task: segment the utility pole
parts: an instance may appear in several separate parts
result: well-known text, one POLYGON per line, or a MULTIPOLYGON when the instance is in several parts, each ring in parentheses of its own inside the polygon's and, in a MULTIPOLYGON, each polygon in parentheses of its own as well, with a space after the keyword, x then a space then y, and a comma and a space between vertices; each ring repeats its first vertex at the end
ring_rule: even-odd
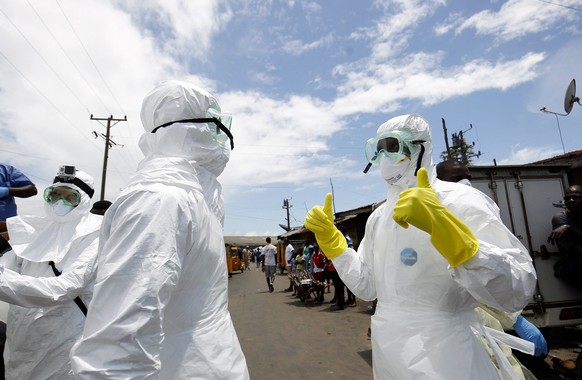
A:
POLYGON ((444 132, 445 143, 447 156, 448 160, 450 160, 452 159, 451 152, 448 139, 448 134, 446 126, 446 123, 444 118, 441 118, 444 132))
POLYGON ((98 134, 94 131, 93 133, 96 138, 99 135, 104 138, 105 142, 104 159, 102 173, 101 189, 101 193, 100 200, 104 200, 105 191, 106 175, 107 169, 108 153, 109 149, 112 145, 116 145, 110 138, 110 128, 118 123, 122 121, 127 121, 127 117, 125 115, 123 119, 117 119, 112 116, 105 118, 94 118, 92 113, 90 116, 90 120, 103 121, 107 120, 106 135, 98 134), (112 122, 116 122, 113 125, 112 122))
POLYGON ((462 130, 457 133, 451 133, 452 145, 449 145, 448 134, 444 118, 442 118, 443 130, 445 139, 446 151, 441 154, 441 157, 449 160, 453 160, 461 162, 465 164, 470 164, 471 157, 480 157, 481 152, 474 153, 473 149, 476 143, 467 144, 464 134, 473 128, 472 124, 470 124, 470 128, 464 131, 462 130))
POLYGON ((286 231, 290 231, 291 230, 290 223, 290 216, 289 209, 294 206, 289 204, 289 199, 284 199, 282 208, 285 209, 286 209, 286 213, 287 217, 286 218, 287 222, 287 226, 288 230, 286 231))

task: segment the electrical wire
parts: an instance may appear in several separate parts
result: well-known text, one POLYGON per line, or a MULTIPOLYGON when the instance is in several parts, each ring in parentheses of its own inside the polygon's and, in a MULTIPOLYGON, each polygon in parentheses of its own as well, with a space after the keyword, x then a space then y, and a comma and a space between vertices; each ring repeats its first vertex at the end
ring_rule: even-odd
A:
POLYGON ((62 52, 73 66, 79 75, 95 96, 101 104, 107 111, 107 112, 111 114, 111 112, 107 106, 94 89, 80 70, 79 68, 67 53, 63 46, 52 32, 41 16, 32 4, 27 0, 28 5, 32 8, 34 12, 50 35, 59 47, 62 52))
POLYGON ((120 103, 111 89, 108 83, 103 76, 92 58, 74 27, 67 16, 60 4, 58 0, 55 0, 60 10, 67 22, 83 49, 93 66, 96 71, 114 100, 124 115, 127 115, 120 103))
POLYGON ((91 142, 91 144, 94 148, 96 147, 92 144, 92 140, 71 121, 66 114, 62 111, 51 101, 49 97, 44 94, 32 81, 28 79, 6 55, 0 50, 0 55, 12 66, 14 70, 24 78, 45 100, 75 129, 86 139, 91 142))
POLYGON ((576 8, 571 6, 567 6, 565 5, 559 4, 545 0, 537 0, 537 1, 553 5, 569 9, 577 11, 582 11, 582 9, 576 8))
POLYGON ((30 46, 33 50, 42 60, 53 73, 57 78, 69 91, 73 96, 86 111, 90 113, 88 108, 81 100, 77 95, 64 81, 61 77, 51 65, 37 49, 21 30, 14 23, 11 19, 4 11, 0 9, 0 13, 2 13, 13 27, 15 28, 22 37, 30 46))
MULTIPOLYGON (((82 40, 64 10, 60 4, 58 0, 55 0, 61 13, 81 46, 98 75, 113 99, 121 111, 122 111, 123 115, 127 115, 127 113, 121 105, 108 83, 105 79, 82 40)), ((138 140, 133 136, 132 132, 132 126, 131 122, 127 119, 128 126, 127 130, 133 142, 138 140)), ((132 158, 137 161, 141 160, 133 150, 131 151, 134 153, 132 158)))

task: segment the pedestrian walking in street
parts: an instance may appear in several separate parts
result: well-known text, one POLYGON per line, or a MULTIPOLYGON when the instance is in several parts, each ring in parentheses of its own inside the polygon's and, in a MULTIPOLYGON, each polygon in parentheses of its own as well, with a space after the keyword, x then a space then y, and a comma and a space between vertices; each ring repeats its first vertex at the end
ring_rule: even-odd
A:
POLYGON ((263 260, 263 266, 267 283, 268 285, 269 292, 274 292, 274 284, 276 276, 276 248, 271 243, 271 238, 267 236, 266 240, 266 244, 263 248, 262 252, 263 260))
MULTIPOLYGON (((285 253, 285 257, 286 265, 288 273, 291 273, 291 260, 294 256, 294 252, 295 252, 294 248, 291 244, 287 238, 284 239, 285 253)), ((289 292, 294 290, 293 289, 294 285, 291 276, 289 279, 290 283, 288 288, 284 289, 285 292, 289 292)))

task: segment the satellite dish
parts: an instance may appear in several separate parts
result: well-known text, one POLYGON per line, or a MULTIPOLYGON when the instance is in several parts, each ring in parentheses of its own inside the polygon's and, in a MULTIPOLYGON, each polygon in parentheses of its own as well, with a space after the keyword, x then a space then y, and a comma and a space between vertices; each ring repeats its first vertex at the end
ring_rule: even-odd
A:
POLYGON ((580 98, 576 96, 576 84, 575 79, 572 79, 572 80, 569 85, 566 92, 564 102, 564 107, 566 114, 570 113, 573 107, 574 102, 576 102, 580 105, 582 105, 580 102, 580 98))

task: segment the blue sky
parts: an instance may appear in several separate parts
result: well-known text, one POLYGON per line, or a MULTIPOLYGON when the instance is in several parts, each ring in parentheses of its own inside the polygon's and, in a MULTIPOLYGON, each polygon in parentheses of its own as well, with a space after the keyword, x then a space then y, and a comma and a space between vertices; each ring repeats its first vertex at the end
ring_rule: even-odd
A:
MULTIPOLYGON (((73 164, 93 175, 100 195, 104 142, 92 134, 105 132, 104 126, 89 117, 129 118, 115 125, 111 130, 115 146, 110 150, 105 197, 113 201, 143 156, 136 145, 142 130, 138 115, 144 95, 160 81, 177 78, 205 87, 215 94, 224 112, 232 112, 236 148, 221 179, 225 193, 225 235, 275 235, 285 232, 277 225, 286 224, 283 200, 289 198, 292 226, 301 225, 308 209, 321 202, 333 184, 336 210, 342 211, 382 200, 387 188, 375 167, 365 176, 364 144, 384 121, 400 114, 417 112, 432 124, 435 162, 445 146, 441 118, 445 118, 449 133, 471 128, 465 135, 483 155, 474 161, 475 165, 527 163, 582 148, 582 107, 575 105, 570 115, 559 118, 563 148, 555 115, 539 112, 541 106, 562 114, 565 89, 574 77, 582 89, 582 3, 578 0, 445 1, 441 0, 359 1, 228 1, 130 0, 126 1, 68 0, 0 1, 0 160, 21 168, 41 189, 47 186, 60 164, 73 164)), ((41 197, 19 200, 20 213, 40 213, 41 197)))

